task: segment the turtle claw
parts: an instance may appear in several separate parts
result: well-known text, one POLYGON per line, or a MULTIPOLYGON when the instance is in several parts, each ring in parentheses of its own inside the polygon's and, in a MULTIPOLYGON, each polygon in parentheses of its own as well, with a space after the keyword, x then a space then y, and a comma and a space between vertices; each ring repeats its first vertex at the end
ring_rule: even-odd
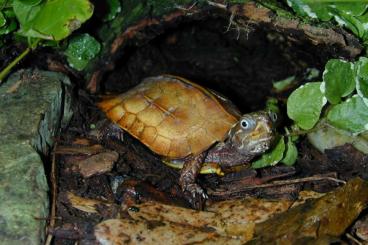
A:
POLYGON ((184 187, 183 190, 187 200, 188 200, 193 208, 199 210, 203 210, 205 202, 208 198, 208 196, 202 188, 198 185, 194 183, 193 184, 189 184, 184 187))

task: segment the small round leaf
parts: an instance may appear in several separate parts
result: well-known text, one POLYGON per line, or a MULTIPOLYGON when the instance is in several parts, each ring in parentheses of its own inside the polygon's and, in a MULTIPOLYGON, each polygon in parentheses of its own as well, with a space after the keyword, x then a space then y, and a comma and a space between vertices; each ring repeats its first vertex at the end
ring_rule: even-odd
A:
POLYGON ((0 13, 0 27, 3 27, 6 23, 7 22, 5 17, 3 13, 1 11, 0 13))
POLYGON ((367 79, 368 81, 368 58, 366 57, 361 57, 357 63, 356 62, 358 76, 364 79, 367 79))
POLYGON ((291 137, 289 137, 287 142, 286 149, 284 157, 281 161, 283 163, 288 166, 290 166, 294 165, 296 161, 298 156, 298 152, 297 148, 294 143, 293 141, 292 143, 291 137))
POLYGON ((315 3, 312 2, 307 0, 287 0, 288 5, 293 8, 294 11, 298 14, 302 16, 308 16, 312 18, 317 18, 321 20, 326 21, 330 20, 333 17, 329 14, 328 9, 328 3, 324 3, 319 1, 315 3))
POLYGON ((368 130, 368 108, 361 97, 355 96, 339 104, 334 106, 328 113, 327 118, 330 124, 338 128, 346 130, 356 134, 368 130))
POLYGON ((285 146, 284 137, 280 137, 280 138, 276 146, 270 151, 263 154, 260 159, 256 160, 257 161, 252 162, 252 168, 261 168, 269 166, 273 166, 275 165, 282 160, 284 154, 285 148, 285 146))
POLYGON ((114 19, 121 11, 121 4, 119 0, 108 0, 106 1, 108 8, 108 10, 104 18, 104 21, 110 21, 114 19))
POLYGON ((323 79, 325 83, 326 92, 326 96, 329 102, 333 104, 337 104, 341 101, 341 97, 344 97, 352 93, 355 88, 355 71, 354 66, 352 63, 341 60, 335 59, 330 59, 326 65, 325 70, 323 74, 323 79))
POLYGON ((319 119, 323 107, 327 101, 324 95, 324 83, 318 82, 312 82, 301 86, 292 93, 289 97, 287 103, 287 113, 289 118, 293 119, 300 128, 307 130, 313 128, 319 119))
POLYGON ((65 52, 68 61, 70 66, 80 71, 84 69, 88 65, 89 61, 95 57, 99 53, 101 46, 99 42, 94 38, 88 34, 81 34, 70 39, 68 46, 65 52))
POLYGON ((364 104, 365 102, 368 107, 368 79, 358 78, 357 77, 356 88, 357 92, 360 97, 362 97, 364 104))

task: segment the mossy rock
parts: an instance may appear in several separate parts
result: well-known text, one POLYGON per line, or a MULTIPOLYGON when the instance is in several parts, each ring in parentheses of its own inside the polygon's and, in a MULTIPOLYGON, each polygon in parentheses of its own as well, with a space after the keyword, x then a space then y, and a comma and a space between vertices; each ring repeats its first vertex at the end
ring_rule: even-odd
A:
POLYGON ((21 70, 12 75, 0 88, 0 136, 1 140, 0 147, 0 195, 3 199, 0 203, 0 244, 40 244, 44 240, 46 220, 49 214, 48 184, 46 179, 45 168, 42 160, 49 152, 53 144, 54 138, 59 131, 61 126, 71 118, 70 99, 66 87, 69 83, 69 79, 64 75, 58 73, 33 70, 21 70))

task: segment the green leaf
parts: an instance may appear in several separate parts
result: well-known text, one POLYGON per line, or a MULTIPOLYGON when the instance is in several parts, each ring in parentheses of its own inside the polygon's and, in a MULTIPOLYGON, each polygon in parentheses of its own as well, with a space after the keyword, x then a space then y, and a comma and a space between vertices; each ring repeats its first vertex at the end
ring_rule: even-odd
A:
POLYGON ((13 19, 12 19, 9 21, 11 22, 6 25, 0 28, 0 35, 5 35, 15 30, 16 30, 17 26, 17 21, 13 19))
POLYGON ((333 15, 330 13, 336 10, 350 16, 360 16, 365 13, 368 6, 367 2, 363 1, 356 1, 349 3, 342 1, 333 1, 327 0, 323 1, 323 0, 318 1, 312 0, 287 0, 288 5, 293 8, 295 12, 302 16, 308 16, 312 18, 317 18, 323 21, 327 21, 331 19, 333 15))
POLYGON ((4 25, 8 22, 7 21, 3 13, 1 11, 0 14, 0 27, 6 26, 4 25))
POLYGON ((288 5, 293 8, 294 11, 301 16, 308 16, 312 18, 317 18, 321 20, 326 21, 330 20, 333 16, 329 15, 328 8, 328 3, 324 3, 320 1, 315 1, 314 3, 310 1, 306 0, 287 0, 288 5))
POLYGON ((361 38, 365 41, 367 41, 368 37, 368 27, 367 29, 368 21, 368 12, 364 13, 366 14, 356 17, 358 21, 359 20, 362 24, 363 26, 365 31, 364 32, 363 36, 361 38))
POLYGON ((341 2, 337 2, 337 1, 333 3, 329 3, 332 8, 340 9, 338 10, 342 11, 347 14, 354 16, 360 16, 364 14, 366 12, 368 5, 366 2, 362 1, 356 1, 353 3, 341 2))
POLYGON ((270 97, 272 98, 268 98, 266 102, 266 107, 265 105, 266 110, 276 113, 278 115, 280 114, 280 110, 278 104, 278 100, 276 98, 270 97))
POLYGON ((318 76, 319 78, 320 72, 318 69, 314 68, 307 68, 306 72, 305 73, 305 79, 309 81, 311 81, 317 78, 318 76))
POLYGON ((360 133, 368 129, 368 108, 361 97, 355 96, 339 104, 334 106, 329 112, 327 118, 330 124, 338 128, 346 130, 356 134, 360 133))
POLYGON ((368 58, 366 57, 360 57, 359 61, 357 63, 356 61, 357 71, 358 76, 364 79, 368 79, 368 58))
POLYGON ((10 8, 11 6, 12 1, 10 0, 0 0, 0 10, 7 8, 10 8))
POLYGON ((351 15, 339 10, 340 9, 332 9, 331 12, 335 19, 341 26, 345 26, 349 29, 360 38, 364 37, 366 33, 365 26, 363 21, 359 19, 361 17, 358 17, 351 15))
POLYGON ((3 9, 3 11, 2 11, 4 15, 6 18, 7 19, 12 18, 16 18, 15 14, 12 8, 5 8, 7 9, 3 9))
POLYGON ((328 61, 325 67, 325 70, 323 74, 323 81, 325 82, 326 96, 329 102, 333 104, 337 104, 341 101, 341 97, 344 97, 352 93, 355 88, 355 69, 352 63, 337 59, 332 59, 328 61))
POLYGON ((287 113, 289 118, 293 119, 300 128, 307 130, 313 128, 319 119, 322 108, 326 104, 327 100, 324 95, 324 83, 318 82, 312 82, 301 86, 297 89, 292 92, 288 99, 287 104, 287 113))
POLYGON ((121 11, 121 4, 119 0, 108 0, 106 1, 109 9, 103 20, 106 21, 110 21, 114 19, 121 11))
POLYGON ((326 1, 302 0, 287 0, 288 5, 293 8, 294 11, 301 16, 308 16, 312 18, 317 18, 323 21, 328 21, 333 17, 339 24, 348 28, 354 33, 365 40, 368 36, 366 28, 367 24, 367 12, 366 12, 368 5, 367 1, 357 1, 349 2, 324 0, 326 1))
POLYGON ((14 11, 21 26, 19 33, 24 36, 58 41, 63 39, 69 35, 75 30, 79 28, 81 24, 91 17, 93 12, 93 5, 87 0, 50 0, 38 5, 33 6, 22 3, 20 0, 14 0, 13 5, 14 11))
POLYGON ((80 71, 84 69, 88 65, 89 61, 95 57, 99 52, 101 47, 100 43, 91 36, 87 34, 81 34, 71 39, 65 53, 70 66, 80 71))
POLYGON ((357 78, 356 87, 357 92, 360 97, 362 98, 364 103, 368 106, 368 80, 366 79, 361 78, 357 78))
POLYGON ((275 165, 282 160, 285 149, 285 145, 284 138, 282 137, 280 137, 280 139, 275 147, 270 151, 263 154, 260 159, 256 160, 257 161, 252 162, 252 168, 260 168, 269 166, 273 166, 275 165))
MULTIPOLYGON (((291 126, 291 132, 299 132, 301 131, 298 125, 294 124, 292 125, 291 126)), ((296 142, 299 138, 299 134, 295 134, 291 136, 291 140, 294 142, 296 142)), ((287 132, 286 130, 287 134, 289 134, 288 130, 287 132)))
POLYGON ((287 78, 279 81, 273 82, 273 87, 276 92, 281 92, 288 88, 289 87, 294 83, 295 83, 295 76, 291 76, 287 78))
POLYGON ((22 30, 27 30, 31 28, 32 26, 32 22, 37 16, 43 5, 30 6, 30 5, 25 4, 18 0, 14 0, 13 3, 13 7, 14 13, 21 26, 22 30))
POLYGON ((291 139, 291 137, 288 137, 285 154, 283 160, 282 158, 281 162, 288 166, 290 166, 294 165, 298 157, 298 152, 297 148, 294 143, 291 139))
POLYGON ((32 6, 40 4, 43 0, 18 0, 24 4, 32 6))
POLYGON ((357 63, 356 62, 357 69, 356 88, 358 95, 362 97, 364 103, 368 106, 368 58, 365 57, 361 57, 357 63))

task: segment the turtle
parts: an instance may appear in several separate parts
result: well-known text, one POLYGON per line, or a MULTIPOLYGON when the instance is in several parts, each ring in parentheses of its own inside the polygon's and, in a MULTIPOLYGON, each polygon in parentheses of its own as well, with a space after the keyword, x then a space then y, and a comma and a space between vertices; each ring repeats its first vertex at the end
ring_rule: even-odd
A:
MULTIPOLYGON (((275 134, 274 124, 277 116, 273 113, 266 111, 257 111, 242 115, 235 105, 225 97, 214 91, 203 87, 182 77, 164 74, 145 78, 136 86, 124 93, 102 99, 97 105, 111 121, 136 138, 154 152, 162 157, 164 163, 181 169, 179 184, 188 200, 194 208, 200 209, 208 197, 200 185, 196 183, 196 179, 201 170, 206 173, 206 167, 201 167, 205 164, 215 164, 223 168, 227 168, 240 165, 249 164, 250 160, 268 150, 274 142, 275 134)), ((223 174, 222 171, 214 170, 219 174, 223 174)))

